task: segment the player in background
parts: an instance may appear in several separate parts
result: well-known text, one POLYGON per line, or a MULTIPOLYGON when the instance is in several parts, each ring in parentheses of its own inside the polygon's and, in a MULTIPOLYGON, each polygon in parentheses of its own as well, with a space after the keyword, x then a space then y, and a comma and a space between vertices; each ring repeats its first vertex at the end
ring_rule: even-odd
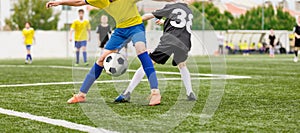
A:
POLYGON ((31 48, 32 45, 35 40, 34 33, 34 29, 32 28, 30 23, 28 22, 26 22, 25 25, 25 27, 22 31, 24 42, 24 43, 26 47, 27 53, 26 57, 25 64, 30 64, 32 63, 31 48))
POLYGON ((223 54, 224 52, 223 53, 224 49, 224 42, 225 38, 222 33, 221 31, 217 37, 218 41, 218 54, 223 54))
POLYGON ((112 30, 109 24, 108 23, 108 17, 106 15, 102 15, 100 19, 101 23, 102 24, 99 24, 96 30, 96 32, 99 36, 99 45, 101 52, 100 50, 100 55, 102 55, 103 51, 105 45, 109 39, 109 33, 111 33, 111 29, 112 30))
POLYGON ((85 10, 81 9, 79 11, 78 9, 79 18, 80 19, 76 20, 72 23, 69 37, 69 40, 72 42, 73 35, 72 37, 73 32, 75 32, 75 39, 76 57, 76 64, 75 62, 74 66, 79 66, 79 58, 80 50, 82 50, 83 58, 85 67, 89 65, 87 61, 87 54, 86 50, 87 40, 91 41, 91 33, 90 31, 91 27, 89 21, 89 20, 84 19, 84 11, 85 10))
POLYGON ((295 43, 294 53, 295 52, 294 62, 298 62, 298 51, 300 48, 300 16, 298 16, 297 25, 296 24, 293 31, 295 36, 295 42, 294 40, 295 43))
MULTIPOLYGON (((168 4, 163 8, 142 16, 143 20, 148 20, 153 18, 157 18, 156 23, 159 24, 164 24, 164 31, 159 44, 156 48, 150 55, 151 59, 154 64, 158 63, 159 64, 165 64, 172 54, 174 54, 172 65, 177 66, 181 74, 182 79, 185 86, 186 90, 187 99, 191 101, 195 101, 196 97, 193 91, 191 82, 190 73, 187 67, 186 62, 191 46, 191 31, 192 21, 193 17, 191 9, 189 9, 188 5, 190 2, 190 0, 172 0, 176 3, 168 4), (166 18, 166 20, 162 20, 162 18, 166 18)), ((135 73, 127 89, 115 99, 115 102, 128 102, 130 99, 130 95, 145 75, 141 66, 135 73)))
POLYGON ((270 42, 269 45, 270 43, 269 48, 269 53, 270 55, 269 56, 273 58, 274 56, 275 58, 275 41, 276 37, 274 33, 274 30, 272 29, 271 28, 269 38, 270 42))
POLYGON ((161 97, 160 92, 158 88, 158 83, 156 73, 151 60, 146 49, 146 43, 145 30, 142 18, 139 13, 136 4, 137 0, 61 0, 57 1, 49 1, 46 5, 47 8, 54 6, 62 5, 77 6, 87 5, 88 4, 104 10, 115 19, 116 25, 116 29, 107 43, 104 51, 87 75, 80 89, 80 92, 67 101, 70 103, 74 103, 83 102, 86 100, 86 96, 91 86, 94 82, 100 75, 103 69, 103 62, 106 56, 111 53, 116 52, 123 47, 124 43, 128 39, 132 41, 139 59, 148 78, 150 84, 151 92, 149 105, 152 106, 160 104, 161 97))

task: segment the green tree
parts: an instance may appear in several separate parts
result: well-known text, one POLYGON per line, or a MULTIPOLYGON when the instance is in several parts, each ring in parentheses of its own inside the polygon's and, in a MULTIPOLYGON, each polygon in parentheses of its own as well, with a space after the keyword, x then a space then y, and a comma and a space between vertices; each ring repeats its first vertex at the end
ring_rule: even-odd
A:
MULTIPOLYGON (((11 17, 10 19, 12 22, 10 23, 13 23, 17 25, 19 29, 23 29, 25 27, 25 23, 28 22, 30 22, 33 28, 43 30, 56 30, 57 28, 57 24, 59 20, 59 13, 55 14, 53 14, 53 9, 47 9, 46 10, 45 5, 47 1, 41 0, 19 0, 14 6, 13 11, 14 9, 14 13, 11 17)), ((14 29, 14 27, 10 28, 13 29, 14 29)))
POLYGON ((211 29, 211 25, 215 30, 228 30, 230 26, 230 24, 234 21, 234 17, 233 16, 230 12, 226 11, 223 13, 219 12, 221 11, 211 3, 206 2, 204 3, 200 2, 199 2, 192 3, 196 10, 193 9, 194 20, 193 23, 193 29, 198 30, 203 28, 203 19, 202 10, 203 12, 202 6, 203 8, 202 4, 204 4, 204 10, 205 14, 204 15, 205 29, 211 29))
MULTIPOLYGON (((271 6, 269 6, 264 8, 264 30, 270 29, 283 30, 290 30, 292 25, 294 25, 295 21, 295 18, 288 13, 283 11, 283 8, 279 7, 275 11, 273 7, 271 6)), ((230 29, 234 29, 251 30, 262 30, 262 7, 257 7, 247 11, 245 15, 241 15, 238 19, 237 17, 230 26, 230 29)))

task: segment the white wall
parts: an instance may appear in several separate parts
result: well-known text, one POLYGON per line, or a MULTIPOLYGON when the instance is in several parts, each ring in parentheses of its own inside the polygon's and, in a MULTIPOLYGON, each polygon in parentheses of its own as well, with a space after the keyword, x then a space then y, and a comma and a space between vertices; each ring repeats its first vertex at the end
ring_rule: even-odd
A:
MULTIPOLYGON (((64 31, 36 31, 35 35, 36 39, 36 43, 32 47, 32 54, 34 58, 61 58, 72 57, 74 53, 74 44, 68 41, 68 32, 64 31)), ((21 31, 15 31, 11 32, 0 32, 0 37, 1 41, 0 46, 1 46, 0 53, 0 59, 19 58, 25 58, 26 52, 21 31)), ((217 48, 217 42, 216 35, 214 31, 207 31, 203 32, 199 31, 194 31, 192 38, 192 47, 191 54, 194 55, 212 54, 217 48)), ((160 36, 162 35, 162 31, 148 31, 147 34, 147 44, 148 48, 153 50, 155 48, 159 41, 160 36)), ((94 57, 99 53, 98 45, 97 41, 98 37, 94 30, 92 32, 92 41, 88 43, 88 47, 87 48, 89 56, 94 57)), ((129 56, 135 56, 135 50, 131 43, 130 43, 128 48, 129 56)))

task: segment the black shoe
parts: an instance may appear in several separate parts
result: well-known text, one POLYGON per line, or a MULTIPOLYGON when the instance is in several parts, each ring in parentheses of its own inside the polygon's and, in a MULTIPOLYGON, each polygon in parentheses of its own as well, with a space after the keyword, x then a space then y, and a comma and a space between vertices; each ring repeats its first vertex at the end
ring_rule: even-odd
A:
POLYGON ((187 100, 190 101, 196 101, 197 99, 194 93, 192 92, 187 96, 187 100))

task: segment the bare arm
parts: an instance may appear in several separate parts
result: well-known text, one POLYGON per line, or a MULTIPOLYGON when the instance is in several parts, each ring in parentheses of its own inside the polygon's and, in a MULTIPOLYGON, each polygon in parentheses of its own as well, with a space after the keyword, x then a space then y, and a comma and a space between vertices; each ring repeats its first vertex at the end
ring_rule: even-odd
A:
POLYGON ((76 6, 80 6, 88 4, 84 2, 86 1, 84 0, 60 0, 58 1, 50 1, 46 3, 46 7, 49 8, 55 6, 61 5, 76 6))
POLYGON ((88 29, 88 32, 89 36, 88 34, 89 38, 89 41, 91 41, 91 31, 92 30, 88 29))
POLYGON ((296 33, 294 33, 295 37, 299 39, 300 39, 300 35, 299 35, 296 33))
POLYGON ((144 14, 142 17, 142 20, 145 21, 156 17, 152 14, 150 13, 146 13, 148 14, 144 14))
POLYGON ((69 33, 69 40, 72 41, 72 34, 74 30, 72 28, 69 33))

